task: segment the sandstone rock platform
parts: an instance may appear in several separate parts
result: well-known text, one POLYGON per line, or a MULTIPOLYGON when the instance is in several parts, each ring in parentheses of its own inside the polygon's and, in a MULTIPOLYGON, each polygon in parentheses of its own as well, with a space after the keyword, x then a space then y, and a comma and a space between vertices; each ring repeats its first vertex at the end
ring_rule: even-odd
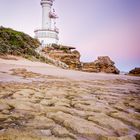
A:
POLYGON ((102 74, 88 73, 69 70, 65 70, 45 64, 32 62, 25 60, 6 60, 0 59, 0 135, 0 140, 139 140, 140 136, 140 78, 124 75, 102 74))

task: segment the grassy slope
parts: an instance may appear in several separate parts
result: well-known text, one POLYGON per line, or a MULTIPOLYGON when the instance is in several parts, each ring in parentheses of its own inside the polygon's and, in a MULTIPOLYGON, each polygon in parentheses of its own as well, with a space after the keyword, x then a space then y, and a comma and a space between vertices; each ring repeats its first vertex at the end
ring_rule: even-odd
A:
POLYGON ((45 58, 36 53, 35 50, 40 44, 37 40, 22 32, 16 31, 12 29, 8 28, 0 27, 0 55, 5 55, 9 54, 12 55, 21 56, 29 59, 33 59, 36 60, 36 59, 45 62, 43 61, 47 62, 47 60, 45 60, 45 58))

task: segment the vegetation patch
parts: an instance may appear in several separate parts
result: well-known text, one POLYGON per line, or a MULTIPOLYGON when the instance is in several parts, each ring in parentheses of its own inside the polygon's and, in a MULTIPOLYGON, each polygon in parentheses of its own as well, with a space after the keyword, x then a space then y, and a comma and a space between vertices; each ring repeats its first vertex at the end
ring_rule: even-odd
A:
POLYGON ((33 60, 37 60, 48 63, 48 59, 47 61, 43 56, 41 56, 37 53, 36 53, 35 49, 40 46, 40 44, 38 40, 33 38, 26 34, 22 32, 16 31, 10 28, 5 28, 1 26, 0 29, 0 55, 12 55, 21 56, 28 59, 33 60))

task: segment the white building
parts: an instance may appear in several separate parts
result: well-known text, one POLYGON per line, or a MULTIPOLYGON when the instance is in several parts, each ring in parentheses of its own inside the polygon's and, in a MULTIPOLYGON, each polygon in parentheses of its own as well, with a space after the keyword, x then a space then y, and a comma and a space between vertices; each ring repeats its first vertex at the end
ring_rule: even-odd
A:
POLYGON ((58 36, 59 31, 57 27, 56 29, 56 18, 58 18, 56 14, 55 13, 54 8, 52 11, 52 7, 54 0, 41 0, 42 12, 42 27, 41 29, 37 29, 33 32, 35 32, 35 38, 39 39, 40 43, 41 41, 42 46, 46 46, 46 45, 54 43, 57 44, 59 39, 58 36))

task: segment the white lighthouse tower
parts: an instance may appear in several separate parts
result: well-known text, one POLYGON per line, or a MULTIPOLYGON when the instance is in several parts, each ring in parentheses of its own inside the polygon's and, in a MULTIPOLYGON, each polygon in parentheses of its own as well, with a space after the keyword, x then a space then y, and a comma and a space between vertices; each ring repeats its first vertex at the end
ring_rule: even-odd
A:
POLYGON ((56 26, 56 21, 54 21, 58 18, 56 14, 55 15, 55 10, 53 9, 52 11, 52 7, 54 0, 41 0, 42 12, 42 27, 41 29, 37 29, 33 32, 35 32, 35 38, 39 39, 40 43, 41 41, 42 47, 44 47, 49 44, 53 44, 53 43, 57 44, 59 39, 58 37, 59 31, 57 27, 56 26))

